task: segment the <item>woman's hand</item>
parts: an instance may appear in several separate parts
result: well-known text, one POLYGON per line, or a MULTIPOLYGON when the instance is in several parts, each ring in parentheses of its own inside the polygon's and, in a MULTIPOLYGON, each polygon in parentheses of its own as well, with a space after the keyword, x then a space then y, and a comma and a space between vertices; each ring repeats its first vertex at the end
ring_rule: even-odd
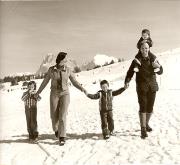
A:
POLYGON ((84 88, 84 91, 83 91, 87 97, 88 93, 84 88))
POLYGON ((34 94, 34 98, 36 98, 37 99, 39 95, 40 94, 36 93, 34 94))
POLYGON ((124 86, 125 90, 126 89, 129 87, 129 83, 125 83, 124 86))

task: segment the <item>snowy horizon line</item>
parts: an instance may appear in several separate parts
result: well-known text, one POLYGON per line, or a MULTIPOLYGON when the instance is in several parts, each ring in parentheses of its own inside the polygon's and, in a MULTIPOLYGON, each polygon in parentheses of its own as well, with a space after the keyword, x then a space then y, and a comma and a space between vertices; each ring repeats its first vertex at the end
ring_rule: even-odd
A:
MULTIPOLYGON (((180 53, 180 47, 177 48, 171 49, 169 49, 169 50, 158 53, 154 53, 157 54, 158 56, 161 55, 166 55, 180 53)), ((32 72, 26 71, 24 72, 20 72, 12 73, 8 75, 4 76, 5 77, 21 76, 26 75, 24 76, 32 75, 36 74, 36 72, 32 72)), ((109 56, 105 54, 99 53, 97 53, 93 58, 91 61, 98 55, 105 55, 109 57, 113 57, 116 58, 113 56, 109 56)), ((55 56, 51 53, 47 53, 47 55, 45 57, 51 55, 55 56)), ((128 61, 133 59, 129 59, 128 60, 124 60, 124 61, 128 61)), ((44 56, 43 59, 44 60, 44 56)))

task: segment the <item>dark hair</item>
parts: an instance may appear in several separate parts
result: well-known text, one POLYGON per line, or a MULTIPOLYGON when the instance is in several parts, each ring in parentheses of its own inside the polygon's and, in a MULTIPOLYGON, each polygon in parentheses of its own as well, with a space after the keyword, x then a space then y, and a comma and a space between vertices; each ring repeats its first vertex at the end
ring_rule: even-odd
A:
POLYGON ((56 63, 58 64, 66 57, 67 53, 63 52, 59 52, 56 59, 56 63))
POLYGON ((107 84, 109 87, 109 84, 107 80, 103 80, 100 82, 100 86, 104 85, 102 84, 107 84))
POLYGON ((28 87, 33 84, 34 84, 34 90, 36 90, 36 85, 35 81, 31 81, 29 82, 28 83, 28 87))
POLYGON ((143 29, 142 31, 142 35, 143 33, 147 33, 150 37, 150 30, 146 29, 143 29))

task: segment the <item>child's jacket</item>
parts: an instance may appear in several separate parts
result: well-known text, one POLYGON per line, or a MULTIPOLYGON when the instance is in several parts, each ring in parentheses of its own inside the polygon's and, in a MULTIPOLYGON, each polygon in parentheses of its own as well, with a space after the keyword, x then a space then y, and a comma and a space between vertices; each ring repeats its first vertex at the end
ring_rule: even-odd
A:
POLYGON ((108 111, 112 111, 113 109, 112 103, 113 97, 114 96, 116 96, 122 93, 125 89, 126 88, 121 88, 115 91, 109 90, 106 92, 105 92, 102 90, 99 91, 95 94, 88 94, 87 96, 92 99, 99 99, 99 110, 104 112, 108 111))
POLYGON ((37 106, 37 100, 38 102, 41 98, 39 95, 37 99, 34 97, 34 94, 31 94, 29 91, 29 90, 25 92, 24 91, 22 98, 21 97, 22 101, 24 101, 26 107, 30 108, 33 107, 37 106))
POLYGON ((152 39, 150 37, 146 40, 145 40, 141 37, 138 42, 137 44, 137 48, 140 49, 141 45, 142 40, 143 41, 146 41, 149 45, 149 47, 152 47, 153 43, 152 39))

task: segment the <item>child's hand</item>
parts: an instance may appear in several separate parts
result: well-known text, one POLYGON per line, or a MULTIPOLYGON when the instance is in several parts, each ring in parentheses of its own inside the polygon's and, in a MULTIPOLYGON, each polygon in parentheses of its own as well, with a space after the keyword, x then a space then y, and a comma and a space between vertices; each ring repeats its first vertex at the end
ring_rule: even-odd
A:
POLYGON ((39 95, 38 93, 34 93, 34 98, 36 98, 37 99, 39 95))
POLYGON ((84 91, 84 92, 87 97, 88 93, 85 89, 84 91))
POLYGON ((129 83, 125 83, 124 86, 125 90, 126 89, 129 87, 129 83))
POLYGON ((30 90, 30 94, 36 94, 36 91, 34 90, 30 90))
POLYGON ((160 68, 160 65, 156 59, 153 63, 152 61, 152 64, 153 68, 160 68))

